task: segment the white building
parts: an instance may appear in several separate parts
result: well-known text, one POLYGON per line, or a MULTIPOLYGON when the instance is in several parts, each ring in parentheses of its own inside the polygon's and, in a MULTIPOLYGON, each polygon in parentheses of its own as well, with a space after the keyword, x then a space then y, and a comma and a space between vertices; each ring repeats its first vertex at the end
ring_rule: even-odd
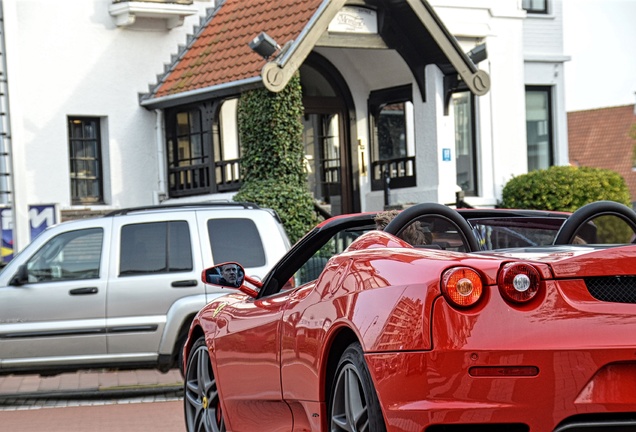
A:
POLYGON ((0 200, 13 209, 15 249, 19 250, 29 241, 28 206, 54 203, 63 215, 85 210, 90 214, 119 208, 168 202, 229 199, 240 185, 237 168, 240 158, 234 115, 239 92, 263 85, 261 70, 267 62, 246 45, 262 31, 289 47, 269 65, 287 75, 299 68, 307 97, 305 123, 311 191, 332 213, 380 210, 388 198, 391 205, 426 201, 455 202, 458 186, 465 191, 465 201, 474 206, 495 206, 508 179, 533 169, 568 163, 566 114, 564 104, 561 0, 403 0, 386 9, 381 1, 309 0, 226 0, 215 10, 212 1, 185 0, 132 2, 113 0, 0 0, 2 11, 3 107, 1 179, 0 200), (239 20, 250 24, 221 42, 225 26, 239 20), (390 194, 385 196, 383 171, 391 176, 390 194), (398 140, 389 144, 377 128, 388 131, 398 140), (472 59, 464 53, 486 47, 487 58, 474 51, 472 59), (318 141, 320 127, 332 138, 318 141), (208 46, 212 52, 207 60, 202 53, 208 46), (214 33, 218 39, 204 39, 214 33))

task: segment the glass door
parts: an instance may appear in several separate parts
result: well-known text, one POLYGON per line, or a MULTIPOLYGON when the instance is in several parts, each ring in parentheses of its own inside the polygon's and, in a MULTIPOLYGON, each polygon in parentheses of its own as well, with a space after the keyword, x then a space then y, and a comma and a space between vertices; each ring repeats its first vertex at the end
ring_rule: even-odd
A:
POLYGON ((342 191, 340 115, 336 113, 313 113, 304 115, 304 125, 303 140, 305 151, 305 164, 308 175, 308 187, 314 198, 326 211, 333 215, 342 214, 342 191))

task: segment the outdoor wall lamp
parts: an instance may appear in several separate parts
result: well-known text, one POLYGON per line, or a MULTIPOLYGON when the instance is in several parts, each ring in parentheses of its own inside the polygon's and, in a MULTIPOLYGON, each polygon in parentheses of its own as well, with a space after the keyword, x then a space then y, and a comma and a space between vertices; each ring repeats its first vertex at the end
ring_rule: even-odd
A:
POLYGON ((264 32, 262 32, 257 36, 249 43, 249 47, 254 51, 260 55, 266 60, 273 54, 278 50, 282 49, 275 40, 264 32))
POLYGON ((487 53, 486 44, 484 43, 479 45, 478 45, 472 49, 472 50, 467 53, 468 56, 475 65, 487 59, 487 53))

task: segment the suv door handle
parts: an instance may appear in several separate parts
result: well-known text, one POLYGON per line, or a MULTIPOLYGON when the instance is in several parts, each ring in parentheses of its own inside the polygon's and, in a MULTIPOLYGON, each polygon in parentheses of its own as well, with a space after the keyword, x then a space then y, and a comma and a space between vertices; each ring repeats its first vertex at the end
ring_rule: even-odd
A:
POLYGON ((71 295, 83 295, 94 294, 98 293, 98 288, 96 287, 87 287, 83 288, 78 288, 70 290, 69 293, 71 295))
POLYGON ((172 282, 171 286, 176 288, 187 287, 193 287, 197 286, 198 282, 195 280, 184 280, 180 281, 176 281, 172 282))

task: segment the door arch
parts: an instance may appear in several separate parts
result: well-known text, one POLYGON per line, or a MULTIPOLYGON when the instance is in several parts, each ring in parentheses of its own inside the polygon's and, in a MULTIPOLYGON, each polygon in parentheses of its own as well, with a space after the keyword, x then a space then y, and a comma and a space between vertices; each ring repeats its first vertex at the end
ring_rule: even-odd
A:
POLYGON ((300 76, 303 93, 304 116, 303 121, 304 126, 303 139, 308 177, 308 188, 318 203, 327 211, 333 215, 356 212, 360 212, 359 179, 357 149, 357 142, 355 130, 355 114, 352 97, 345 80, 335 67, 324 57, 316 53, 311 53, 300 68, 300 76))

